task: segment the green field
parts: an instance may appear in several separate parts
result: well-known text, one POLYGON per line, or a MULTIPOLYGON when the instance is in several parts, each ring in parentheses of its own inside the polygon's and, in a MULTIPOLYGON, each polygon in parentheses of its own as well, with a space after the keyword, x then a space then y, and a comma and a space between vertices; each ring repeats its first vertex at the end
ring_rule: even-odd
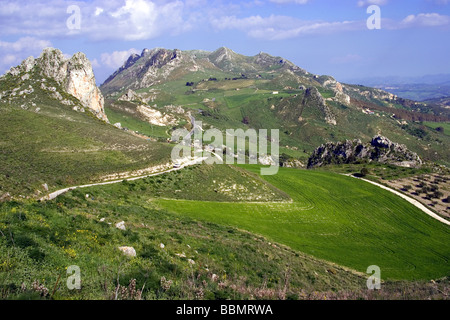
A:
MULTIPOLYGON (((263 235, 273 240, 287 245, 296 250, 364 272, 369 265, 378 265, 381 269, 383 279, 431 279, 449 275, 448 259, 450 255, 449 228, 428 216, 410 204, 394 195, 377 187, 353 178, 331 173, 280 168, 279 174, 272 176, 263 176, 264 179, 291 196, 293 203, 232 203, 161 199, 155 200, 157 204, 171 212, 203 221, 207 221, 236 227, 263 235)), ((257 168, 245 167, 257 173, 257 168)))
POLYGON ((0 298, 39 299, 114 299, 117 283, 126 288, 133 278, 137 288, 144 288, 143 299, 259 299, 441 299, 446 295, 448 284, 449 229, 390 193, 359 180, 333 173, 280 168, 279 175, 258 177, 258 166, 197 165, 162 175, 104 186, 76 189, 47 202, 25 200, 0 203, 0 298), (78 265, 82 271, 82 290, 68 290, 64 284, 67 276, 65 270, 70 265, 78 265), (382 290, 367 291, 367 266, 374 264, 381 268, 382 290), (118 251, 118 246, 132 246, 136 251, 136 257, 125 257, 118 251), (43 297, 30 286, 35 281, 49 289, 49 294, 43 297), (125 221, 126 230, 119 230, 113 226, 120 221, 125 221), (236 192, 245 198, 236 198, 236 192), (437 280, 432 286, 429 279, 437 280))
POLYGON ((435 129, 439 127, 440 127, 444 129, 444 134, 448 136, 450 136, 450 123, 431 122, 424 122, 424 124, 428 127, 433 128, 431 129, 435 129))

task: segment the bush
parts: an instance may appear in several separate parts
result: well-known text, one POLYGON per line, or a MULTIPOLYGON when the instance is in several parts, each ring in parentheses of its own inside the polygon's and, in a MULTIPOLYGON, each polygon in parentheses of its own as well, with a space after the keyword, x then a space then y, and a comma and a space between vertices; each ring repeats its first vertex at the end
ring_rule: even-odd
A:
POLYGON ((432 195, 432 197, 438 199, 442 197, 443 195, 443 193, 439 191, 435 191, 432 195))
POLYGON ((369 175, 369 172, 367 168, 365 167, 363 167, 360 172, 361 176, 363 177, 367 175, 368 173, 369 175))

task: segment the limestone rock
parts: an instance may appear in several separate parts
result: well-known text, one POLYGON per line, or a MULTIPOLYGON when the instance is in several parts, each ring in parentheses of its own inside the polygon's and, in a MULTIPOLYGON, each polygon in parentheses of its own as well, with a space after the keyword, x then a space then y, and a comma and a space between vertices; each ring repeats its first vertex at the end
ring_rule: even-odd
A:
POLYGON ((169 114, 164 114, 160 112, 160 111, 144 105, 139 105, 136 110, 137 110, 140 115, 147 121, 152 124, 159 126, 177 125, 177 121, 174 117, 169 114))
POLYGON ((115 224, 116 229, 117 228, 121 230, 126 230, 125 223, 126 222, 122 221, 115 224))
POLYGON ((131 257, 136 257, 137 254, 136 253, 135 249, 132 247, 126 246, 122 246, 118 248, 124 255, 131 257))
MULTIPOLYGON (((21 79, 29 79, 28 73, 34 70, 38 71, 41 76, 51 78, 55 80, 62 88, 67 93, 72 95, 79 100, 82 105, 90 110, 99 118, 107 122, 108 120, 104 110, 104 98, 96 84, 94 75, 91 63, 84 54, 80 52, 75 54, 68 60, 60 50, 52 48, 45 48, 41 54, 37 59, 30 57, 23 61, 19 66, 11 68, 8 73, 14 76, 25 73, 21 79)), ((41 89, 51 91, 55 93, 54 99, 62 100, 61 93, 56 91, 56 87, 47 87, 43 80, 41 84, 41 89)), ((66 100, 66 105, 71 105, 66 100)))
POLYGON ((407 167, 421 167, 422 161, 417 154, 407 149, 405 145, 394 143, 384 136, 378 135, 373 137, 370 143, 363 144, 359 139, 355 140, 347 140, 342 142, 332 143, 330 142, 322 145, 315 149, 313 153, 308 160, 308 168, 318 167, 329 164, 334 164, 351 163, 363 161, 371 162, 373 161, 407 167))
POLYGON ((138 100, 141 98, 133 91, 134 90, 128 89, 128 91, 120 97, 119 96, 118 100, 123 101, 129 101, 138 100))

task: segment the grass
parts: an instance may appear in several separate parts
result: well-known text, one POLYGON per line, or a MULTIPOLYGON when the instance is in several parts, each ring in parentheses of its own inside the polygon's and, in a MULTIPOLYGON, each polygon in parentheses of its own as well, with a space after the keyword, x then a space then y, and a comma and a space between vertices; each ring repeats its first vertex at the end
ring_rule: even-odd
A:
POLYGON ((135 131, 150 137, 161 138, 168 138, 170 137, 168 133, 169 128, 161 126, 153 125, 149 123, 133 117, 125 112, 121 112, 107 107, 106 106, 105 111, 109 120, 113 124, 120 123, 122 127, 127 128, 130 130, 135 131))
MULTIPOLYGON (((364 272, 369 265, 375 264, 380 266, 384 279, 408 280, 437 278, 448 275, 447 261, 450 252, 448 227, 433 219, 405 201, 390 193, 364 182, 352 178, 330 173, 280 168, 279 174, 272 176, 263 176, 264 179, 288 194, 295 202, 286 204, 201 202, 188 200, 178 201, 160 199, 155 202, 166 210, 201 221, 207 221, 241 228, 267 237, 272 240, 287 245, 296 250, 364 272)), ((254 172, 258 169, 249 169, 254 172)))
POLYGON ((450 123, 444 123, 428 122, 424 122, 424 125, 433 129, 435 129, 439 127, 442 127, 444 130, 444 134, 448 136, 450 136, 450 123))
POLYGON ((161 210, 154 202, 143 199, 138 192, 130 190, 128 185, 123 185, 119 193, 97 188, 85 190, 90 196, 86 199, 84 191, 75 190, 48 203, 14 202, 0 204, 0 299, 113 299, 117 285, 126 286, 135 278, 138 291, 143 288, 142 299, 299 299, 301 294, 316 291, 364 290, 365 277, 345 269, 269 242, 263 237, 226 226, 197 221, 161 210), (67 279, 66 268, 71 265, 78 265, 81 271, 82 286, 80 290, 68 290, 65 284, 67 279), (125 245, 135 247, 137 257, 127 258, 121 254, 117 247, 125 245), (36 281, 48 290, 48 296, 36 291, 31 285, 36 281), (113 224, 125 220, 126 230, 118 230, 113 224))
MULTIPOLYGON (((291 170, 281 170, 281 174, 271 181, 289 190, 295 203, 270 202, 260 203, 224 202, 231 199, 210 190, 215 177, 226 177, 237 184, 252 181, 262 188, 267 184, 254 173, 227 166, 196 166, 160 176, 105 186, 73 190, 49 202, 13 201, 0 203, 0 299, 114 299, 116 290, 125 291, 133 283, 143 299, 396 299, 426 298, 442 299, 448 291, 448 279, 444 278, 431 284, 425 281, 403 282, 384 281, 380 292, 367 291, 365 269, 359 273, 301 252, 272 240, 279 237, 285 243, 290 239, 303 249, 313 250, 316 257, 327 246, 328 254, 335 249, 350 260, 359 260, 361 247, 372 254, 371 264, 381 262, 378 257, 386 255, 391 264, 380 263, 382 279, 386 281, 390 268, 405 254, 388 252, 378 247, 385 245, 356 237, 355 218, 339 212, 327 213, 317 217, 308 210, 299 210, 319 207, 319 200, 314 202, 311 193, 327 189, 329 185, 317 186, 321 180, 314 171, 298 184, 298 175, 291 170), (65 284, 68 276, 65 268, 72 265, 80 266, 82 289, 69 291, 65 284), (137 257, 126 257, 118 250, 118 246, 131 246, 136 249, 137 257), (327 225, 328 232, 340 230, 336 220, 341 220, 344 233, 338 238, 323 233, 327 225), (178 200, 165 200, 177 182, 179 186, 178 200), (119 221, 125 221, 126 231, 113 226, 119 221), (175 205, 177 213, 164 208, 169 204, 175 205), (205 182, 202 192, 198 192, 202 176, 205 182), (257 230, 257 235, 242 229, 257 230), (325 221, 333 215, 338 216, 332 221, 325 221), (196 200, 181 200, 184 196, 196 200), (209 201, 200 201, 204 197, 210 197, 209 201), (345 242, 353 247, 341 247, 345 242), (286 238, 279 235, 287 231, 286 238)), ((382 219, 369 225, 373 227, 366 236, 377 233, 378 237, 390 236, 389 241, 395 238, 398 249, 404 245, 402 234, 395 230, 408 219, 398 217, 394 220, 382 219)), ((430 245, 430 240, 414 248, 416 259, 435 257, 438 253, 443 254, 448 246, 437 247, 427 254, 422 249, 430 245)), ((440 240, 444 231, 423 217, 415 217, 420 225, 429 224, 434 228, 435 243, 440 240)), ((438 274, 444 263, 434 259, 425 261, 430 273, 438 274)), ((425 227, 412 235, 417 238, 411 245, 426 239, 425 227)), ((321 172, 335 183, 344 177, 321 172)), ((362 197, 372 191, 356 189, 362 197)), ((134 297, 118 294, 117 299, 130 299, 134 297)), ((352 206, 343 201, 343 206, 348 209, 352 206)), ((259 195, 258 189, 248 194, 259 195)), ((380 212, 370 213, 378 217, 380 212)))
POLYGON ((132 170, 167 162, 172 148, 168 145, 152 142, 140 139, 91 117, 70 110, 64 115, 55 114, 51 115, 45 114, 45 105, 41 114, 16 108, 0 108, 0 161, 2 165, 0 169, 0 194, 9 193, 14 196, 38 196, 44 192, 42 184, 46 183, 51 191, 60 188, 94 181, 107 174, 132 170))

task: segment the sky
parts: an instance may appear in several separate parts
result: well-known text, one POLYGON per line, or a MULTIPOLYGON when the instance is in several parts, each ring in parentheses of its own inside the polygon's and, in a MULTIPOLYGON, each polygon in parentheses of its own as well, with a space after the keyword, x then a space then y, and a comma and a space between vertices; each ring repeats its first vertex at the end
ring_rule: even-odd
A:
POLYGON ((20 1, 0 0, 0 74, 30 56, 38 57, 44 47, 58 48, 68 57, 77 52, 84 52, 93 65, 97 83, 101 83, 124 63, 130 54, 157 47, 185 50, 199 49, 213 51, 223 46, 227 47, 238 53, 250 56, 263 52, 282 57, 312 73, 330 75, 343 82, 353 79, 393 76, 410 77, 438 74, 450 74, 450 0, 263 0, 241 1, 211 0, 89 0, 79 1, 57 0, 26 0, 20 1))

